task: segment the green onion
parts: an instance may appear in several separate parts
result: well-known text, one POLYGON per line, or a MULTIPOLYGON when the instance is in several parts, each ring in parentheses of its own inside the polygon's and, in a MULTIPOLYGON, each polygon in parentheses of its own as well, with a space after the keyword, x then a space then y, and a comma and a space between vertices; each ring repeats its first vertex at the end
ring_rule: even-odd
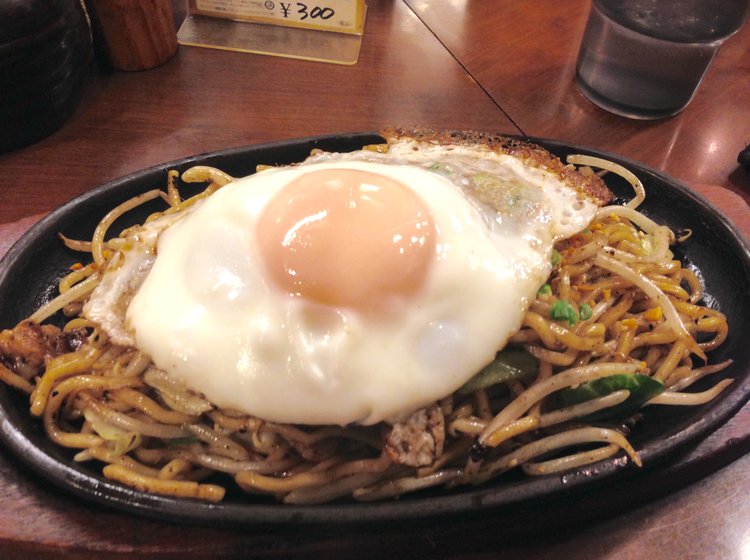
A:
POLYGON ((429 170, 436 172, 445 176, 451 176, 453 172, 452 168, 449 164, 442 162, 435 162, 428 167, 429 170))
POLYGON ((579 317, 574 307, 566 300, 559 300, 552 304, 550 311, 550 318, 556 321, 567 321, 571 327, 578 322, 579 317))
POLYGON ((545 284, 539 289, 538 294, 539 296, 550 295, 552 294, 552 290, 550 285, 549 284, 545 284))
POLYGON ((553 267, 557 267, 560 263, 562 259, 560 252, 555 249, 554 248, 551 257, 551 263, 553 267))

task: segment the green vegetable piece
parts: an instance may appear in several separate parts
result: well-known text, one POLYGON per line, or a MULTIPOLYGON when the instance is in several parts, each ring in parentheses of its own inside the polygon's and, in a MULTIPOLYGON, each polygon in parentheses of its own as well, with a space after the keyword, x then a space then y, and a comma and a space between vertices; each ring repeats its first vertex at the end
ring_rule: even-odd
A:
POLYGON ((562 259, 560 252, 555 249, 554 248, 551 257, 551 263, 553 267, 557 267, 560 263, 562 259))
POLYGON ((573 306, 566 300, 559 300, 552 304, 550 311, 550 317, 556 321, 567 321, 572 326, 578 322, 579 317, 577 312, 573 306))
POLYGON ((460 388, 458 392, 462 394, 466 394, 514 379, 519 379, 537 374, 538 368, 538 360, 522 348, 506 348, 497 354, 494 361, 489 364, 460 388))
POLYGON ((549 284, 545 284, 538 290, 538 295, 551 295, 552 291, 551 287, 549 284))
POLYGON ((628 399, 616 406, 593 413, 582 418, 587 421, 597 421, 615 418, 624 418, 634 413, 644 404, 664 391, 665 387, 661 382, 646 375, 638 374, 617 374, 587 382, 575 388, 567 388, 557 392, 557 403, 560 408, 575 405, 596 398, 602 397, 621 390, 631 391, 628 399))
POLYGON ((593 311, 590 305, 583 303, 579 308, 580 319, 583 320, 587 320, 591 318, 592 316, 593 311))
POLYGON ((435 162, 428 167, 429 170, 440 174, 449 177, 453 174, 453 169, 449 164, 441 162, 435 162))

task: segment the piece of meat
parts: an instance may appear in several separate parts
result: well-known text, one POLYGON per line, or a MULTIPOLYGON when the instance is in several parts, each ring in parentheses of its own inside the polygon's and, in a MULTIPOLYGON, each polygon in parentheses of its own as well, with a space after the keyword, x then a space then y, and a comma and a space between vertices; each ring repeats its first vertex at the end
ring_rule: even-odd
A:
POLYGON ((32 321, 26 320, 18 324, 15 328, 0 331, 0 362, 8 368, 28 381, 43 372, 46 362, 50 359, 61 354, 73 351, 80 345, 85 336, 82 330, 70 333, 66 333, 54 325, 40 325, 32 321))
POLYGON ((436 404, 427 408, 423 408, 414 412, 403 421, 393 424, 386 437, 385 450, 391 460, 396 463, 416 467, 431 465, 436 459, 442 455, 445 441, 445 422, 442 409, 436 404))
POLYGON ((547 171, 557 176, 568 186, 585 193, 600 205, 608 203, 613 197, 612 193, 601 179, 596 174, 585 174, 578 171, 571 165, 564 164, 559 158, 540 146, 517 139, 498 134, 475 131, 438 131, 422 127, 409 129, 403 128, 387 128, 380 132, 388 143, 409 142, 414 144, 417 149, 420 144, 446 147, 453 145, 458 146, 475 147, 501 154, 505 154, 518 158, 526 165, 547 171))

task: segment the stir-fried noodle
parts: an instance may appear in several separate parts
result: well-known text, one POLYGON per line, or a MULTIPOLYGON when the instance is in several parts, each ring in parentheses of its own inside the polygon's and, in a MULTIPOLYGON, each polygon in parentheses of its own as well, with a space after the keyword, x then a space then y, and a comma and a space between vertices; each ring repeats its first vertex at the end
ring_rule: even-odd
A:
MULTIPOLYGON (((92 264, 76 266, 59 284, 60 295, 31 316, 29 322, 42 323, 61 311, 69 318, 62 331, 74 350, 47 359, 38 377, 34 369, 0 363, 0 380, 30 395, 30 413, 42 419, 49 438, 61 446, 78 450, 75 460, 104 462, 104 476, 147 492, 219 501, 232 480, 247 493, 270 494, 287 503, 319 503, 350 495, 359 500, 379 500, 431 487, 480 483, 519 466, 531 476, 552 473, 599 461, 624 451, 636 465, 641 461, 626 437, 644 405, 699 405, 715 397, 731 380, 722 380, 705 392, 689 393, 683 391, 701 378, 723 370, 730 362, 707 365, 705 355, 726 340, 728 328, 724 315, 701 304, 701 281, 672 256, 675 234, 636 211, 646 194, 635 176, 612 163, 586 156, 572 156, 569 162, 620 174, 633 184, 637 196, 627 205, 602 207, 588 229, 556 245, 553 273, 529 308, 522 326, 496 360, 457 392, 411 415, 408 426, 303 426, 272 423, 230 410, 223 410, 176 383, 136 349, 114 345, 100 327, 80 316, 81 308, 109 261, 120 258, 132 229, 105 241, 108 230, 118 217, 152 199, 163 198, 167 213, 179 212, 232 180, 218 170, 198 166, 182 175, 185 182, 208 182, 207 190, 184 201, 176 185, 176 172, 170 172, 167 189, 147 192, 113 209, 98 225, 89 243, 62 238, 67 247, 92 254, 92 264), (394 431, 417 428, 433 443, 428 460, 401 460, 394 447, 394 431)), ((38 327, 36 332, 49 338, 51 332, 38 327)))

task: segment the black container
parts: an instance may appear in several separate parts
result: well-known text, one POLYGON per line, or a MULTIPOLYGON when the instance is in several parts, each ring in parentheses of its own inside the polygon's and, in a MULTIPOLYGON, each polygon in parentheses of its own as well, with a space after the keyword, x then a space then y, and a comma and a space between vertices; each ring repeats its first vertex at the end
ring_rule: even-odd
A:
POLYGON ((40 140, 58 129, 70 116, 79 102, 93 69, 93 52, 89 21, 81 0, 0 0, 0 152, 18 148, 40 140))

